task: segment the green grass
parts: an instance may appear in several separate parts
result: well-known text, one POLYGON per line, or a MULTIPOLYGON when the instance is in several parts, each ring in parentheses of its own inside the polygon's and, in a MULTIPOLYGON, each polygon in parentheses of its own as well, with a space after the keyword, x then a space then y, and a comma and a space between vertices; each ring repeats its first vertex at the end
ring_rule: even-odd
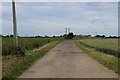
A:
MULTIPOLYGON (((111 70, 112 70, 117 73, 119 73, 118 67, 119 68, 120 66, 120 65, 118 66, 118 64, 120 60, 116 57, 111 55, 105 54, 101 52, 96 51, 94 48, 90 48, 85 46, 86 45, 81 44, 80 41, 76 41, 77 46, 81 48, 83 50, 89 55, 98 61, 105 66, 111 70)), ((96 42, 96 44, 97 44, 97 43, 96 42)))
POLYGON ((13 80, 19 76, 31 66, 36 60, 41 58, 42 57, 52 48, 57 44, 60 42, 57 41, 49 43, 49 46, 47 46, 44 48, 41 49, 43 50, 38 50, 34 52, 33 52, 29 55, 27 55, 20 60, 19 62, 13 65, 3 73, 3 80, 13 80))
MULTIPOLYGON (((65 39, 63 38, 18 38, 19 44, 19 49, 23 50, 22 51, 35 49, 36 48, 40 47, 45 44, 53 41, 60 41, 65 39)), ((16 54, 17 53, 13 53, 18 51, 13 51, 16 50, 14 46, 13 39, 14 38, 2 38, 2 46, 3 44, 2 49, 2 55, 4 56, 12 54, 16 54)))
POLYGON ((98 51, 103 52, 108 54, 113 55, 118 57, 120 54, 120 52, 118 50, 118 39, 83 39, 85 40, 80 40, 81 43, 88 47, 93 48, 94 48, 98 51))
POLYGON ((103 39, 100 37, 74 37, 73 40, 77 40, 84 39, 103 39))
POLYGON ((89 45, 100 48, 108 48, 112 50, 116 50, 117 52, 118 48, 118 39, 85 39, 83 40, 79 40, 82 42, 89 45))

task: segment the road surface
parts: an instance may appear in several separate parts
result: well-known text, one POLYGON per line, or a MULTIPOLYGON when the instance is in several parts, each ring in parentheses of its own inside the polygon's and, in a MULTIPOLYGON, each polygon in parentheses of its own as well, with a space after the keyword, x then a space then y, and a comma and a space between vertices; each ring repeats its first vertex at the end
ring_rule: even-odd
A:
POLYGON ((59 44, 51 50, 42 58, 36 61, 33 66, 30 67, 27 71, 22 74, 19 78, 116 78, 118 77, 117 74, 116 74, 112 71, 108 69, 89 56, 75 45, 75 41, 71 40, 67 40, 69 41, 65 41, 59 44))

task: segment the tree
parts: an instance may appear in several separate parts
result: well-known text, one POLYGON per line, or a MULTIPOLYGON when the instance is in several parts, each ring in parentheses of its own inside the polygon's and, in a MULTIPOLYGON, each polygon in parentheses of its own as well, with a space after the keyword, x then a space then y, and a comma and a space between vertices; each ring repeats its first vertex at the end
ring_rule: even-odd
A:
POLYGON ((9 35, 6 35, 6 37, 9 37, 9 35))
POLYGON ((97 35, 94 37, 101 37, 101 35, 97 35))
POLYGON ((63 37, 64 37, 68 35, 64 34, 63 37))
POLYGON ((112 36, 109 36, 109 38, 112 38, 112 36))
POLYGON ((56 36, 53 36, 54 39, 56 36))
POLYGON ((60 37, 63 37, 61 34, 60 37))
POLYGON ((71 39, 75 36, 74 35, 73 33, 69 33, 66 38, 67 39, 71 39))
POLYGON ((49 38, 49 36, 45 36, 45 38, 49 38))
POLYGON ((11 34, 10 37, 14 37, 15 36, 11 34))
POLYGON ((102 34, 102 38, 105 38, 107 36, 103 35, 102 34))
POLYGON ((34 36, 37 38, 42 37, 38 35, 39 36, 34 36))

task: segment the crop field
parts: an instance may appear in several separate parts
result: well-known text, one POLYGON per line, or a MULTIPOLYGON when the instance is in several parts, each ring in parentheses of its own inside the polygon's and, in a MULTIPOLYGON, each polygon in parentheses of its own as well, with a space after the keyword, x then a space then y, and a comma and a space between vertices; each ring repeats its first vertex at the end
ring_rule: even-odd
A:
POLYGON ((55 41, 63 40, 63 38, 20 38, 18 39, 19 43, 19 45, 18 49, 15 49, 15 47, 13 43, 13 38, 2 38, 2 46, 3 44, 2 49, 2 55, 4 56, 12 54, 16 54, 20 52, 20 53, 24 53, 25 50, 31 50, 35 48, 37 48, 45 44, 50 42, 55 41))
POLYGON ((82 39, 84 40, 80 40, 80 44, 81 43, 87 46, 88 47, 94 48, 98 51, 100 51, 108 54, 115 55, 115 56, 119 54, 118 47, 118 39, 82 39))

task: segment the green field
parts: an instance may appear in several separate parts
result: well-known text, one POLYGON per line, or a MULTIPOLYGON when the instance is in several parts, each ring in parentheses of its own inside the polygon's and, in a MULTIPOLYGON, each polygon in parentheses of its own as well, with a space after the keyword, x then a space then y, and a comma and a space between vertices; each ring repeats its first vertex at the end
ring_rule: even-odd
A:
POLYGON ((118 48, 118 39, 85 39, 83 40, 79 40, 82 42, 89 45, 100 48, 108 48, 114 50, 116 50, 117 52, 118 48))
MULTIPOLYGON (((53 41, 59 41, 65 39, 63 38, 20 38, 18 39, 19 43, 19 47, 21 51, 26 50, 32 50, 32 49, 40 47, 45 44, 53 41)), ((16 54, 15 47, 13 42, 13 38, 2 38, 2 46, 3 44, 2 49, 2 55, 4 56, 12 54, 16 54)))
POLYGON ((94 48, 99 51, 109 54, 114 55, 118 55, 119 54, 118 47, 118 39, 84 39, 80 40, 80 42, 81 43, 87 46, 88 47, 94 48))

